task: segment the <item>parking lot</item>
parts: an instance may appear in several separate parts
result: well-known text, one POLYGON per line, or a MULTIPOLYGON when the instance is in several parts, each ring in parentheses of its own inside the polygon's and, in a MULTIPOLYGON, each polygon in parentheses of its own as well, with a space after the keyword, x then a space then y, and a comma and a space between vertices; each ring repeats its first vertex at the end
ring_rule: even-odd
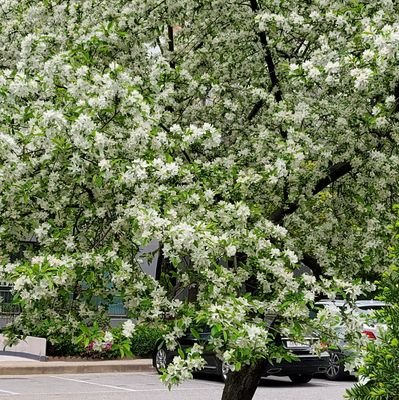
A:
MULTIPOLYGON (((0 377, 0 399, 21 400, 119 400, 203 400, 220 400, 224 384, 216 380, 200 378, 187 382, 181 386, 170 391, 159 381, 159 377, 152 373, 111 373, 109 374, 48 375, 12 376, 0 377)), ((291 383, 288 378, 267 378, 262 382, 255 395, 255 400, 295 400, 299 399, 314 400, 342 400, 346 388, 352 386, 354 381, 332 382, 320 379, 314 379, 308 384, 300 386, 291 383)))

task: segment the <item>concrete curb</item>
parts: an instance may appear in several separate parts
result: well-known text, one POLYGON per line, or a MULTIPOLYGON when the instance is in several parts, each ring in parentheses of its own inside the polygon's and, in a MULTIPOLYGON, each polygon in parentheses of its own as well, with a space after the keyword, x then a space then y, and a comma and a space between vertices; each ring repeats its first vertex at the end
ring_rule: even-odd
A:
POLYGON ((27 352, 8 351, 0 351, 0 356, 20 357, 33 360, 40 361, 48 361, 48 357, 46 356, 42 356, 34 354, 26 353, 27 352))
POLYGON ((53 374, 68 374, 91 373, 143 372, 155 372, 155 370, 150 359, 140 359, 138 360, 120 360, 98 361, 48 361, 44 362, 24 361, 4 361, 0 362, 0 375, 30 375, 53 374))

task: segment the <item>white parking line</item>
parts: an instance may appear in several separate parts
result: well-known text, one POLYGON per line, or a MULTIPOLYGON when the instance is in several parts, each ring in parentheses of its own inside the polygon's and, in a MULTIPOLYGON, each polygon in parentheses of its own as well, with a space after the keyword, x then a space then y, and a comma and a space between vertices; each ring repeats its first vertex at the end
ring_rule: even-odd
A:
POLYGON ((20 393, 12 392, 13 391, 0 390, 0 395, 1 393, 13 395, 17 395, 20 393))
POLYGON ((51 376, 52 378, 62 380, 74 382, 87 384, 96 386, 114 389, 131 392, 135 392, 138 390, 126 388, 110 385, 103 384, 85 381, 83 380, 68 378, 56 376, 51 376))
MULTIPOLYGON (((77 379, 61 377, 57 376, 51 376, 52 378, 57 379, 74 382, 92 385, 107 388, 113 389, 130 392, 164 392, 169 390, 166 387, 164 388, 138 389, 134 389, 126 388, 118 386, 103 384, 92 382, 77 379)), ((210 390, 212 385, 207 385, 207 387, 199 387, 191 388, 193 387, 181 388, 182 387, 173 389, 173 391, 180 391, 203 390, 210 390)))
MULTIPOLYGON (((219 387, 223 387, 224 385, 223 381, 217 382, 204 379, 199 379, 195 378, 190 380, 186 382, 193 383, 197 383, 201 382, 202 384, 212 386, 219 387)), ((158 377, 159 379, 160 375, 157 373, 149 372, 127 372, 125 373, 115 373, 115 375, 122 375, 120 374, 132 375, 130 374, 145 376, 158 377)), ((174 391, 177 389, 175 388, 172 390, 174 391)))
POLYGON ((60 376, 52 376, 52 378, 56 379, 60 379, 64 381, 76 382, 81 383, 85 383, 88 385, 90 385, 104 387, 111 389, 123 390, 126 392, 137 392, 137 390, 133 389, 125 388, 117 386, 111 385, 105 385, 101 383, 99 383, 84 381, 80 379, 64 378, 60 376))

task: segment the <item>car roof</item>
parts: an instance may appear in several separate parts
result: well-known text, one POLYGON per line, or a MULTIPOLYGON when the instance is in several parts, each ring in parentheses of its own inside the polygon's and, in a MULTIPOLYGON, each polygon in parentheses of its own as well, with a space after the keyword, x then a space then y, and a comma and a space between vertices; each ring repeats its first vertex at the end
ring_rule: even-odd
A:
MULTIPOLYGON (((382 307, 386 305, 386 303, 382 301, 370 299, 371 300, 356 300, 355 305, 359 308, 367 308, 378 307, 382 307)), ((327 299, 322 299, 315 303, 317 305, 333 305, 338 307, 342 307, 348 304, 345 300, 339 299, 335 300, 327 299)))
POLYGON ((356 305, 360 308, 364 307, 364 308, 372 306, 385 306, 386 304, 385 302, 377 300, 358 300, 357 302, 356 300, 356 305))

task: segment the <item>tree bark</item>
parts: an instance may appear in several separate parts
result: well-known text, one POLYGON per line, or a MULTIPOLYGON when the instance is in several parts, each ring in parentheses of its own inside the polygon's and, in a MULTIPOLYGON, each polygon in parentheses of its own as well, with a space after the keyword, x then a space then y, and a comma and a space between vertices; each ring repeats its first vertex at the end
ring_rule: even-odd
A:
POLYGON ((157 261, 155 275, 155 279, 158 281, 160 281, 161 276, 162 268, 163 265, 165 260, 163 250, 163 246, 162 242, 159 242, 158 258, 157 261))
MULTIPOLYGON (((326 176, 318 181, 312 191, 313 196, 317 194, 326 188, 332 183, 336 182, 342 177, 352 172, 352 167, 349 161, 345 161, 333 165, 329 168, 327 176, 326 176)), ((294 213, 299 207, 299 202, 287 204, 274 211, 269 218, 273 222, 280 225, 284 225, 284 218, 294 213)), ((304 254, 301 262, 312 270, 314 276, 319 279, 323 271, 316 258, 309 254, 304 254)))
POLYGON ((266 364, 265 360, 261 360, 254 364, 254 365, 242 367, 240 371, 236 372, 232 372, 229 374, 226 382, 221 400, 252 400, 262 376, 266 368, 266 364))
MULTIPOLYGON (((282 98, 282 94, 281 90, 279 86, 279 81, 276 72, 276 67, 273 58, 272 53, 269 47, 266 32, 260 31, 258 34, 264 53, 264 59, 267 67, 270 80, 271 81, 270 90, 274 95, 275 99, 277 103, 281 102, 282 98)), ((261 109, 265 101, 261 100, 254 105, 247 118, 250 121, 255 118, 255 117, 261 109)), ((256 13, 261 10, 257 0, 251 0, 250 2, 252 11, 256 13)), ((282 131, 282 135, 286 140, 286 132, 282 131)))
MULTIPOLYGON (((326 188, 330 184, 335 182, 342 177, 348 174, 352 171, 352 167, 350 162, 340 162, 331 166, 328 171, 328 175, 318 181, 312 191, 313 196, 317 194, 326 188)), ((270 215, 269 219, 276 224, 282 224, 285 217, 290 215, 294 213, 299 207, 299 202, 287 204, 276 210, 270 215)))

